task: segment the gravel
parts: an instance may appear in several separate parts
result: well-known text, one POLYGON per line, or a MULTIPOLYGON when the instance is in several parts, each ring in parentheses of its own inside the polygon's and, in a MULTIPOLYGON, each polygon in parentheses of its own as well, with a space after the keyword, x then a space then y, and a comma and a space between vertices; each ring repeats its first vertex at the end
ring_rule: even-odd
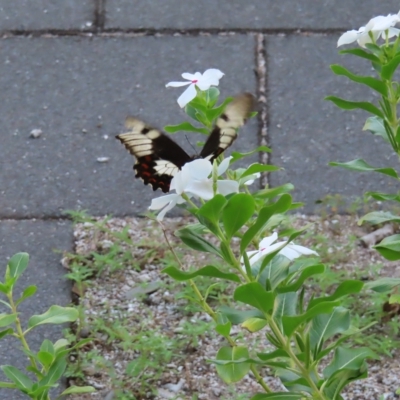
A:
MULTIPOLYGON (((72 292, 81 294, 79 301, 84 310, 85 325, 80 333, 92 337, 93 327, 99 317, 109 326, 121 320, 128 332, 137 333, 141 329, 156 332, 172 340, 184 340, 182 325, 187 324, 194 328, 204 326, 209 328, 197 334, 194 340, 165 363, 159 376, 148 377, 149 381, 158 394, 154 395, 149 392, 138 399, 248 399, 256 393, 261 391, 251 374, 235 385, 227 385, 220 380, 213 365, 206 361, 214 358, 219 348, 224 344, 224 340, 213 331, 209 315, 187 308, 187 301, 171 291, 171 280, 160 272, 168 255, 160 227, 148 219, 132 218, 119 219, 113 217, 103 224, 110 233, 100 230, 92 223, 80 223, 75 226, 75 250, 77 255, 85 256, 95 251, 100 253, 112 248, 115 239, 111 232, 123 232, 136 244, 132 247, 124 246, 132 255, 122 269, 110 262, 98 276, 93 276, 83 290, 75 285, 72 292)), ((352 216, 337 215, 329 217, 295 215, 293 224, 298 227, 310 224, 307 234, 299 238, 295 243, 312 247, 322 255, 322 261, 334 253, 338 259, 335 268, 338 272, 361 268, 365 273, 365 280, 373 274, 371 265, 381 264, 379 275, 400 277, 400 267, 397 263, 385 261, 375 250, 361 246, 358 239, 368 231, 358 227, 356 218, 352 216), (315 236, 324 237, 324 241, 315 242, 315 236)), ((96 387, 96 393, 70 396, 70 400, 135 398, 117 396, 116 379, 127 393, 137 393, 137 381, 126 373, 126 367, 138 357, 138 352, 124 347, 124 343, 103 332, 95 334, 95 340, 81 351, 96 351, 108 362, 108 366, 97 362, 95 358, 82 366, 84 380, 70 380, 70 384, 87 384, 96 387)), ((395 391, 400 387, 400 368, 399 361, 400 351, 392 351, 392 357, 383 357, 378 361, 369 361, 369 377, 351 384, 343 395, 343 399, 396 399, 395 391)), ((183 265, 204 265, 208 258, 202 253, 196 253, 196 257, 188 251, 179 248, 179 243, 171 234, 176 228, 188 221, 184 217, 164 221, 172 244, 182 255, 183 265)), ((236 325, 233 329, 233 336, 249 346, 258 346, 264 336, 250 333, 236 325)), ((264 377, 268 384, 276 390, 284 390, 277 379, 272 375, 264 377)), ((66 268, 70 268, 72 261, 71 255, 61 260, 66 268)), ((183 291, 182 287, 174 285, 173 289, 183 291)))

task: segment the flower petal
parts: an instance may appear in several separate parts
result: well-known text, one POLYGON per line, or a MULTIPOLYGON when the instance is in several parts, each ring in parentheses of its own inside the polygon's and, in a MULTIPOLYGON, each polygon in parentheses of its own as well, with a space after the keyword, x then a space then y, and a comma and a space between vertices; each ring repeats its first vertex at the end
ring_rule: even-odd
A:
POLYGON ((176 200, 178 197, 182 197, 180 195, 174 194, 170 194, 168 195, 167 195, 152 199, 151 204, 149 207, 150 210, 158 210, 162 208, 166 205, 172 201, 176 200))
POLYGON ((217 69, 207 69, 198 80, 199 81, 195 84, 199 87, 199 89, 204 91, 208 89, 212 86, 218 86, 219 82, 219 80, 223 77, 224 73, 217 69))
POLYGON ((234 157, 230 156, 228 157, 226 157, 219 165, 217 170, 218 174, 218 176, 220 176, 225 173, 229 166, 230 162, 230 160, 234 157))
POLYGON ((190 82, 178 82, 172 81, 174 82, 170 82, 166 84, 166 87, 179 87, 189 85, 192 83, 190 82))
POLYGON ((312 250, 302 246, 296 245, 291 243, 281 250, 279 254, 280 254, 286 257, 290 260, 293 260, 303 255, 309 255, 314 254, 312 255, 317 255, 319 254, 312 250))
POLYGON ((217 183, 217 189, 218 193, 224 195, 224 196, 228 195, 232 193, 238 193, 239 191, 239 184, 237 181, 229 180, 218 180, 217 183))
POLYGON ((197 180, 190 182, 186 188, 186 191, 205 200, 209 200, 213 198, 214 194, 213 190, 212 181, 211 179, 207 179, 203 180, 197 180))
POLYGON ((342 34, 338 40, 337 45, 337 47, 348 44, 352 43, 358 39, 360 34, 360 32, 356 30, 351 30, 342 34))
POLYGON ((202 74, 200 72, 196 72, 195 74, 188 73, 184 73, 181 75, 183 78, 188 80, 191 81, 192 84, 194 80, 197 80, 201 78, 202 74))
POLYGON ((196 97, 197 93, 194 84, 190 84, 190 86, 181 94, 177 100, 178 103, 181 108, 185 107, 186 105, 196 97))
POLYGON ((277 233, 275 231, 272 235, 261 240, 261 241, 259 244, 259 249, 267 248, 268 247, 274 242, 275 242, 278 237, 277 233))
POLYGON ((190 172, 191 177, 194 179, 200 180, 208 178, 212 171, 212 165, 208 160, 204 159, 197 159, 189 163, 185 164, 184 168, 188 169, 190 172))

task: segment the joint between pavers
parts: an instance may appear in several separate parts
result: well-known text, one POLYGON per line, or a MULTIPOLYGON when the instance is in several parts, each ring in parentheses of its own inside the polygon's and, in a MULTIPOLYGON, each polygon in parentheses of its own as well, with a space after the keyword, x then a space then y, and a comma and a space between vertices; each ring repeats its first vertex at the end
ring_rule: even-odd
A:
POLYGON ((95 1, 94 22, 94 26, 98 32, 104 30, 105 25, 106 11, 106 0, 92 0, 95 1))
MULTIPOLYGON (((8 30, 0 31, 0 37, 4 39, 12 37, 45 37, 84 36, 91 37, 95 36, 102 37, 131 37, 154 36, 184 36, 191 37, 217 35, 223 36, 244 35, 254 35, 275 36, 279 35, 292 36, 318 36, 337 35, 342 33, 346 28, 338 28, 321 30, 292 28, 271 29, 267 28, 259 29, 246 29, 242 28, 226 29, 215 28, 205 29, 172 29, 168 28, 158 29, 148 29, 144 28, 136 29, 131 28, 127 29, 108 28, 104 29, 103 26, 105 22, 105 10, 99 15, 97 10, 94 19, 94 28, 82 29, 70 29, 64 30, 60 29, 8 30)), ((105 0, 97 0, 103 2, 105 0)))

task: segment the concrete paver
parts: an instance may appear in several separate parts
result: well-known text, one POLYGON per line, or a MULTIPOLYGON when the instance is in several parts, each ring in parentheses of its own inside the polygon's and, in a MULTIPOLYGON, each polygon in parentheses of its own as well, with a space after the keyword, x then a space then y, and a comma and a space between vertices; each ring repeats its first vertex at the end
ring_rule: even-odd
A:
POLYGON ((51 29, 61 30, 76 29, 87 29, 91 27, 93 23, 95 11, 95 0, 35 0, 34 2, 30 0, 14 0, 12 1, 2 1, 0 4, 0 31, 6 30, 21 31, 42 29, 40 30, 51 29))
POLYGON ((294 194, 296 200, 306 202, 306 211, 311 212, 315 209, 315 201, 320 200, 328 194, 340 194, 344 196, 361 196, 366 190, 390 190, 394 183, 380 174, 360 173, 326 165, 331 161, 348 161, 360 158, 375 166, 397 166, 397 160, 390 147, 381 139, 361 130, 366 118, 371 115, 361 111, 341 111, 329 101, 323 101, 324 96, 333 95, 356 101, 369 100, 374 101, 374 94, 367 88, 349 81, 344 77, 334 76, 328 65, 335 63, 340 63, 356 73, 365 75, 371 73, 369 64, 349 55, 340 57, 336 50, 336 37, 308 37, 306 41, 301 37, 267 38, 267 50, 269 55, 268 74, 270 103, 269 108, 269 132, 270 142, 273 149, 272 162, 283 167, 285 171, 271 174, 271 181, 273 186, 291 181, 296 187, 294 194))
MULTIPOLYGON (((219 68, 226 74, 221 81, 220 87, 224 97, 246 90, 256 92, 256 82, 254 72, 254 37, 245 35, 225 37, 197 37, 85 38, 11 38, 3 41, 0 50, 3 61, 0 65, 0 91, 4 100, 0 105, 0 133, 6 153, 2 155, 2 173, 0 177, 0 194, 3 198, 0 213, 2 218, 57 216, 67 209, 85 208, 94 215, 112 214, 117 215, 133 214, 146 210, 154 193, 139 180, 134 179, 133 158, 113 136, 123 131, 124 118, 131 113, 159 127, 184 121, 185 115, 175 101, 184 88, 164 88, 167 82, 180 79, 181 72, 203 71, 211 67, 219 68), (28 138, 32 129, 42 129, 42 136, 36 139, 28 138), (97 163, 97 157, 109 157, 109 163, 97 163)), ((244 128, 233 148, 247 151, 257 147, 257 120, 244 128)), ((183 134, 175 137, 189 153, 194 153, 183 134)), ((188 139, 193 145, 201 138, 189 135, 188 139)))
MULTIPOLYGON (((67 306, 70 302, 70 283, 63 277, 67 271, 60 264, 61 254, 54 251, 72 251, 72 230, 71 223, 63 221, 10 221, 2 220, 0 224, 0 280, 3 281, 4 274, 8 259, 17 252, 28 252, 30 256, 30 263, 18 283, 14 292, 17 297, 27 285, 37 285, 37 293, 29 299, 21 304, 21 319, 25 327, 29 317, 34 314, 40 314, 46 311, 52 304, 67 306)), ((15 338, 7 337, 0 340, 0 353, 1 365, 13 365, 21 369, 26 366, 26 358, 21 351, 20 344, 15 338)), ((45 338, 55 341, 62 337, 61 326, 57 325, 44 325, 31 331, 27 338, 29 343, 36 352, 45 338)), ((27 396, 22 396, 16 392, 0 388, 0 399, 25 399, 27 396)), ((0 380, 5 379, 1 372, 0 380)), ((0 305, 4 313, 4 305, 0 305)))
POLYGON ((286 0, 255 0, 244 2, 240 0, 221 0, 217 1, 209 0, 198 1, 194 0, 152 0, 150 5, 147 1, 114 0, 106 3, 106 28, 123 29, 168 29, 177 30, 196 29, 201 30, 212 29, 314 29, 357 28, 376 15, 384 15, 397 12, 399 8, 398 1, 390 0, 383 2, 378 2, 371 0, 364 0, 361 7, 357 1, 334 0, 326 1, 304 0, 300 1, 286 0))

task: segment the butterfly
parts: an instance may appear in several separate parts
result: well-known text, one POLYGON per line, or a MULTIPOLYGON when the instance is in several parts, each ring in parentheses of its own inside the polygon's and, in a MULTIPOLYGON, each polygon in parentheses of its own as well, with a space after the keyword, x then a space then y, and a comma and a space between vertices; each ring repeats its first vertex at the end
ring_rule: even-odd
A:
POLYGON ((159 187, 164 193, 169 192, 170 184, 173 177, 185 164, 196 159, 201 158, 208 159, 211 163, 234 142, 237 137, 237 129, 244 125, 254 107, 255 101, 254 96, 249 93, 242 93, 234 98, 226 107, 224 111, 218 118, 214 127, 204 145, 199 155, 190 156, 175 142, 159 130, 134 117, 127 117, 125 124, 129 131, 116 136, 126 148, 136 159, 134 166, 135 176, 142 179, 146 185, 150 184, 155 192, 159 187))

